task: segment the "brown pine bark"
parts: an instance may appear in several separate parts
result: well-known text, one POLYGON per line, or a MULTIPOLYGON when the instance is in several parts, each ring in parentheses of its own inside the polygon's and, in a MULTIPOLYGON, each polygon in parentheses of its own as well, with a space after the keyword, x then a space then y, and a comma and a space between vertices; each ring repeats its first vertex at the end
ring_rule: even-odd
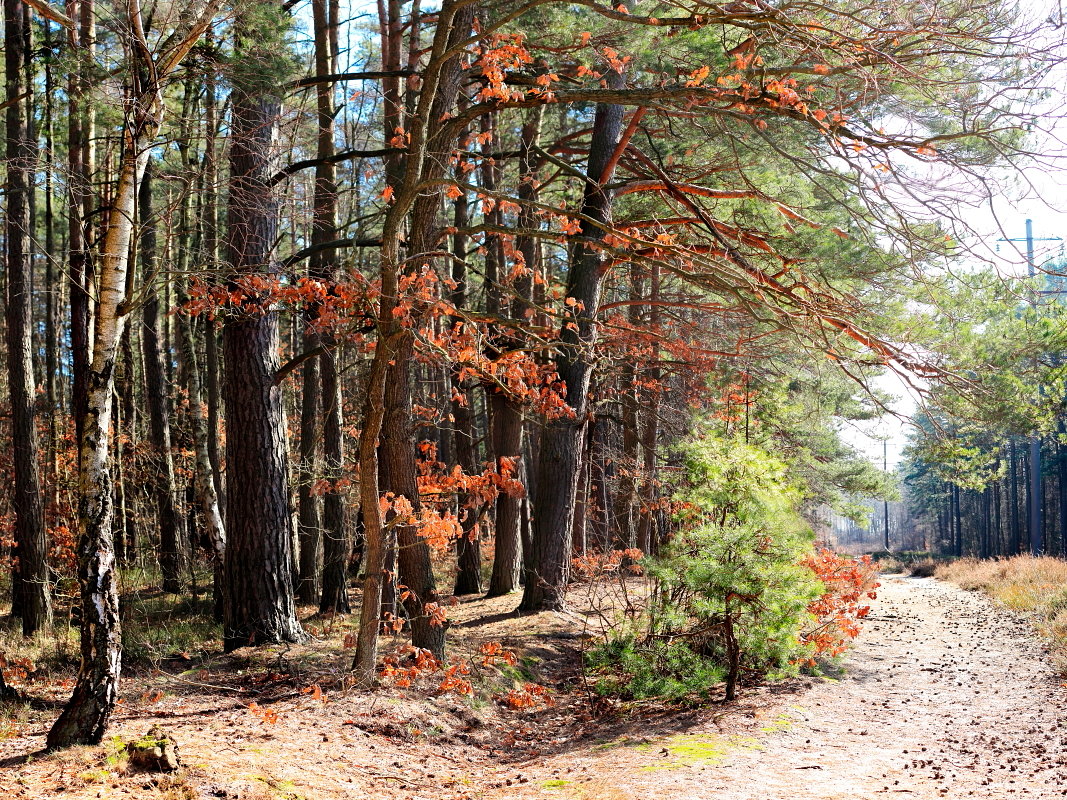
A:
POLYGON ((21 617, 23 634, 27 636, 52 623, 52 611, 46 550, 45 526, 39 468, 39 450, 35 408, 35 384, 32 357, 32 277, 30 209, 28 201, 35 150, 29 136, 23 67, 30 41, 26 10, 23 0, 4 0, 5 27, 6 115, 6 195, 5 240, 7 361, 10 396, 14 476, 14 492, 12 503, 15 513, 14 535, 16 564, 13 574, 12 610, 21 617))
MULTIPOLYGON (((225 558, 224 647, 228 652, 240 647, 271 642, 298 642, 306 638, 296 617, 292 567, 294 558, 284 411, 281 390, 274 377, 279 365, 279 313, 268 308, 247 313, 229 313, 223 326, 223 356, 226 364, 224 392, 226 422, 227 502, 227 544, 225 558)), ((257 59, 271 56, 256 45, 256 31, 246 14, 239 13, 236 21, 238 58, 245 60, 232 88, 229 197, 225 251, 231 276, 274 275, 279 267, 273 255, 278 226, 278 200, 269 180, 273 174, 272 151, 281 107, 276 88, 248 66, 257 59)), ((271 10, 272 3, 261 3, 258 12, 271 10)))
MULTIPOLYGON (((320 612, 348 613, 352 610, 347 587, 347 570, 352 548, 345 497, 337 483, 343 477, 344 457, 342 400, 338 366, 340 350, 331 331, 317 333, 317 343, 327 350, 318 360, 320 369, 324 477, 332 486, 323 499, 323 568, 320 612)), ((312 245, 320 245, 337 239, 337 187, 334 161, 334 98, 332 84, 318 84, 316 88, 317 118, 317 155, 319 162, 315 168, 314 210, 312 245)), ((337 52, 337 0, 312 0, 316 71, 319 75, 336 72, 337 52)), ((329 283, 338 277, 336 251, 330 247, 312 253, 309 266, 311 276, 329 283)))
MULTIPOLYGON (((537 199, 537 169, 533 150, 539 146, 544 109, 539 106, 530 111, 522 130, 519 163, 519 233, 516 237, 516 249, 522 254, 527 272, 515 283, 515 300, 511 303, 510 316, 517 321, 525 320, 527 312, 533 309, 533 273, 540 268, 540 244, 538 238, 529 233, 539 225, 533 204, 537 199)), ((487 596, 492 598, 518 590, 523 550, 521 538, 521 510, 526 498, 501 493, 496 500, 494 561, 487 596)), ((491 391, 489 399, 491 409, 492 451, 501 472, 508 463, 517 475, 523 470, 524 410, 518 402, 498 391, 491 391)))
MULTIPOLYGON (((319 432, 317 423, 320 403, 319 359, 311 358, 304 363, 301 370, 301 409, 298 470, 298 521, 299 577, 297 596, 301 603, 312 603, 319 599, 319 553, 321 545, 321 496, 312 489, 318 471, 318 450, 319 432)), ((305 334, 303 344, 305 351, 311 351, 319 346, 317 337, 305 334)))
MULTIPOLYGON (((583 221, 579 237, 573 246, 569 265, 566 296, 575 300, 577 311, 574 327, 564 327, 555 366, 566 388, 566 402, 574 411, 575 416, 546 422, 540 440, 538 487, 533 514, 532 560, 533 572, 526 584, 520 610, 526 612, 563 609, 570 565, 571 526, 589 418, 588 394, 593 365, 589 356, 597 337, 596 317, 599 307, 604 276, 603 253, 594 245, 605 236, 600 226, 583 221)), ((618 145, 622 131, 623 107, 601 103, 596 108, 590 143, 586 182, 581 210, 584 216, 597 223, 610 223, 612 196, 606 186, 611 176, 612 157, 618 145)), ((615 89, 622 85, 622 75, 612 70, 607 77, 615 89)))
MULTIPOLYGON (((480 545, 477 534, 477 521, 481 510, 470 495, 462 494, 457 498, 462 534, 456 543, 457 573, 453 592, 456 596, 481 593, 481 568, 480 545)), ((472 387, 463 384, 458 367, 449 369, 450 395, 454 398, 451 404, 453 449, 456 463, 467 474, 477 473, 472 387)), ((448 297, 452 306, 459 309, 467 308, 467 281, 465 252, 467 237, 459 232, 468 226, 468 209, 466 195, 456 198, 454 205, 454 226, 458 232, 453 236, 452 280, 455 284, 448 297)), ((459 319, 449 318, 449 325, 462 324, 459 319)))

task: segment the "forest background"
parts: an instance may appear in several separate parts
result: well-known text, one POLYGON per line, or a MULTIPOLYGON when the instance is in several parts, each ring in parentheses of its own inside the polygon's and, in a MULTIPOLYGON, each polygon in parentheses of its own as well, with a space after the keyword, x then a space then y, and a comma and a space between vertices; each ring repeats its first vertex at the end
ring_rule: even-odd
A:
MULTIPOLYGON (((299 609, 331 616, 353 613, 352 583, 360 590, 351 679, 363 686, 377 680, 381 630, 409 632, 416 659, 446 660, 447 596, 521 592, 520 612, 562 610, 577 568, 647 570, 666 591, 603 651, 633 694, 693 691, 686 682, 648 686, 654 675, 694 675, 733 694, 744 668, 767 673, 841 644, 803 631, 824 613, 847 635, 856 621, 818 603, 845 565, 811 549, 830 509, 857 515, 856 498, 891 492, 886 477, 839 439, 840 421, 878 417, 887 402, 871 381, 888 370, 918 388, 931 410, 916 452, 934 482, 923 497, 960 531, 961 489, 991 498, 1006 474, 996 437, 1037 436, 1062 453, 1059 306, 1033 300, 1040 286, 976 268, 972 209, 1002 195, 1019 171, 1055 163, 1040 133, 1054 134, 1061 27, 1056 17, 998 2, 600 4, 596 2, 383 2, 345 12, 336 1, 167 4, 5 0, 5 387, 11 410, 5 496, 13 616, 27 637, 51 630, 58 609, 75 619, 81 656, 72 698, 48 735, 50 747, 101 740, 119 693, 124 596, 146 575, 173 598, 194 597, 209 583, 223 650, 307 639, 299 609), (660 645, 683 629, 692 637, 681 654, 660 645)), ((844 615, 861 613, 853 590, 844 615)))

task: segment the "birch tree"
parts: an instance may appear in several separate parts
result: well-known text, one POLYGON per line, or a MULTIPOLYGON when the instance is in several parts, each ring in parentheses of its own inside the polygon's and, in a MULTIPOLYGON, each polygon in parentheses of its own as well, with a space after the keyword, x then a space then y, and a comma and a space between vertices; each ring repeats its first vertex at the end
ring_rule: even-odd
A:
POLYGON ((116 355, 130 312, 127 276, 139 186, 164 115, 164 92, 173 74, 210 25, 218 7, 217 0, 199 3, 183 10, 155 53, 150 45, 139 0, 130 0, 123 6, 124 46, 128 69, 121 156, 99 260, 97 311, 94 324, 85 421, 80 441, 78 574, 81 591, 81 663, 73 695, 49 732, 46 743, 50 749, 77 744, 90 744, 100 742, 117 700, 121 666, 121 637, 112 521, 111 434, 116 355))

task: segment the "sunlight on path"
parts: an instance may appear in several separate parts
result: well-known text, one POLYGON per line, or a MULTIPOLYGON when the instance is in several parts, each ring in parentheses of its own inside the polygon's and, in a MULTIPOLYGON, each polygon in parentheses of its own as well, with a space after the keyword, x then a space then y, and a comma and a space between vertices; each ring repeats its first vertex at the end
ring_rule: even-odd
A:
POLYGON ((568 778, 545 779, 524 795, 592 800, 629 797, 734 800, 857 800, 880 797, 933 798, 1067 798, 1067 715, 1064 689, 1025 624, 991 607, 989 600, 934 581, 892 577, 885 579, 874 612, 838 680, 825 679, 772 707, 754 707, 745 723, 735 721, 641 741, 620 742, 588 757, 575 753, 550 759, 543 767, 568 778))

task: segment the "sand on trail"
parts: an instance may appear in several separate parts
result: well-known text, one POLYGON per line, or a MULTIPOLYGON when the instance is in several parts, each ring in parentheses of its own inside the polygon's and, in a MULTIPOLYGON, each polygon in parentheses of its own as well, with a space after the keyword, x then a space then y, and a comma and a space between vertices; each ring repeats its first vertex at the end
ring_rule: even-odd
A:
POLYGON ((590 715, 589 695, 575 685, 582 614, 513 615, 514 598, 478 599, 458 609, 454 648, 462 646, 464 631, 546 651, 542 680, 553 687, 558 703, 540 711, 518 712, 448 697, 408 697, 396 691, 334 693, 323 703, 294 688, 271 702, 278 718, 268 723, 248 708, 251 689, 208 685, 234 678, 234 656, 225 656, 208 678, 189 679, 162 673, 125 682, 126 699, 103 746, 39 754, 53 711, 37 711, 27 732, 0 742, 0 797, 15 799, 140 800, 526 800, 865 800, 869 798, 1013 798, 1043 800, 1067 796, 1067 691, 1029 625, 984 597, 931 579, 885 577, 862 633, 833 678, 801 678, 784 683, 745 688, 738 702, 688 709, 608 703, 610 714, 590 715), (141 735, 158 721, 179 740, 185 769, 178 781, 113 770, 108 758, 110 743, 141 735), (138 699, 150 677, 168 690, 165 699, 138 699))
POLYGON ((642 736, 641 728, 631 728, 610 745, 551 756, 529 772, 531 790, 510 788, 484 797, 567 796, 589 800, 601 798, 670 798, 730 800, 861 800, 865 798, 1067 798, 1067 693, 1028 624, 980 596, 934 580, 885 576, 870 617, 836 679, 813 681, 808 688, 786 695, 762 695, 760 704, 738 714, 724 714, 667 735, 642 736))

